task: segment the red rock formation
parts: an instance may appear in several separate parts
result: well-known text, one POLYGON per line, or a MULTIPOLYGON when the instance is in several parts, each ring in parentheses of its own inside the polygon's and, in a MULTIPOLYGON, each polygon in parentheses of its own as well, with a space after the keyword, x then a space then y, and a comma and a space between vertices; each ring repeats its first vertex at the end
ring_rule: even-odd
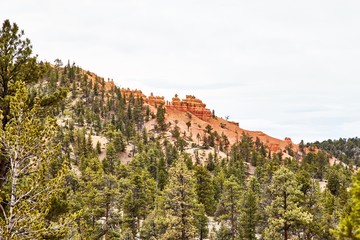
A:
POLYGON ((276 144, 269 144, 268 142, 267 146, 272 153, 275 153, 279 151, 280 149, 281 151, 279 144, 274 143, 276 144))
POLYGON ((168 105, 166 107, 171 109, 175 109, 180 111, 189 112, 196 116, 197 117, 203 120, 209 120, 212 116, 211 112, 210 110, 206 108, 206 104, 205 104, 200 100, 196 98, 192 95, 186 95, 186 98, 182 100, 179 99, 177 94, 172 98, 172 102, 168 105))
POLYGON ((123 88, 122 87, 121 92, 122 96, 126 96, 124 97, 128 100, 131 95, 133 95, 134 98, 143 98, 145 100, 147 99, 145 95, 142 92, 142 91, 135 89, 137 90, 130 90, 128 87, 127 89, 123 88))
MULTIPOLYGON (((128 100, 131 94, 136 98, 140 97, 144 99, 145 102, 152 106, 164 103, 166 108, 176 110, 167 116, 168 120, 183 122, 183 131, 187 131, 186 121, 188 121, 188 117, 183 114, 176 113, 177 111, 188 112, 199 118, 205 122, 197 122, 197 125, 192 127, 192 132, 194 136, 203 133, 203 129, 208 123, 213 127, 214 131, 221 132, 228 136, 231 145, 232 144, 237 143, 242 132, 250 135, 254 140, 257 136, 262 141, 271 152, 274 153, 284 150, 290 144, 292 144, 294 151, 298 151, 298 146, 292 142, 290 138, 286 138, 282 140, 271 137, 260 131, 251 131, 240 128, 238 123, 225 120, 221 118, 213 118, 210 110, 206 108, 206 105, 200 100, 191 95, 187 95, 185 99, 181 100, 176 94, 173 98, 171 102, 165 101, 164 97, 154 96, 152 93, 148 98, 139 90, 133 90, 122 88, 121 92, 128 100)), ((100 89, 101 87, 101 81, 104 80, 95 74, 87 71, 83 71, 92 83, 97 82, 100 89)), ((109 90, 115 87, 115 83, 111 80, 105 83, 105 89, 109 90)), ((318 151, 318 149, 305 148, 305 152, 314 151, 318 151)), ((180 123, 178 126, 182 126, 180 123)))
POLYGON ((107 91, 109 91, 115 88, 115 84, 113 80, 112 79, 106 82, 105 83, 104 89, 107 91))
POLYGON ((289 145, 292 145, 293 144, 291 138, 287 137, 286 136, 284 141, 289 145))
POLYGON ((151 95, 147 98, 147 102, 149 105, 154 106, 165 105, 165 100, 163 96, 154 96, 152 92, 151 95))

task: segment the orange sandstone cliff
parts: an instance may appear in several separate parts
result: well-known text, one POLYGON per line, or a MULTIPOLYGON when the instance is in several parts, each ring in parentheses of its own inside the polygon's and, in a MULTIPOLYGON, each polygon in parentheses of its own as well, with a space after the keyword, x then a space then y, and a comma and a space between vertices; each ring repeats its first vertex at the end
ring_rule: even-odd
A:
POLYGON ((168 109, 174 109, 185 112, 188 112, 205 121, 209 120, 212 116, 211 112, 210 110, 206 108, 206 104, 205 104, 199 99, 192 95, 186 95, 186 98, 182 100, 179 99, 177 94, 172 98, 172 102, 167 104, 166 107, 168 109))

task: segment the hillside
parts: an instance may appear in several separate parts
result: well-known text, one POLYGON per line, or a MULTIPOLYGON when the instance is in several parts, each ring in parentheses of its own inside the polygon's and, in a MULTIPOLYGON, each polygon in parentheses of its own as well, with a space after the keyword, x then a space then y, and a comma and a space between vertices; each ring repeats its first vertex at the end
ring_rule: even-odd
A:
POLYGON ((360 139, 356 137, 354 138, 343 138, 332 140, 331 139, 324 141, 320 142, 318 141, 313 143, 309 143, 305 145, 309 147, 311 146, 315 146, 318 148, 327 152, 333 156, 337 159, 346 164, 351 165, 358 167, 360 166, 360 139))
MULTIPOLYGON (((199 134, 202 139, 206 126, 210 125, 212 129, 221 135, 226 135, 229 141, 230 145, 232 145, 240 140, 242 134, 244 133, 250 136, 254 139, 259 138, 260 141, 264 143, 269 151, 273 153, 286 150, 290 146, 295 153, 299 151, 298 145, 292 143, 291 138, 286 138, 282 140, 270 136, 260 131, 253 131, 240 128, 238 123, 226 120, 213 115, 211 112, 201 100, 192 95, 187 95, 185 99, 180 99, 176 93, 170 102, 161 96, 154 96, 152 92, 150 96, 143 94, 141 90, 134 90, 122 88, 120 93, 125 97, 130 98, 130 96, 143 99, 145 105, 149 106, 152 112, 156 112, 156 107, 162 105, 163 105, 166 111, 166 120, 174 125, 176 121, 181 132, 189 132, 193 137, 199 134), (187 121, 191 123, 189 130, 186 125, 187 121)), ((104 83, 104 89, 107 91, 117 88, 112 79, 104 83)), ((152 129, 154 122, 145 125, 148 130, 152 129)), ((92 73, 91 81, 94 82, 96 75, 92 73)))
MULTIPOLYGON (((26 219, 32 219, 45 224, 34 238, 61 239, 189 239, 193 236, 197 239, 224 239, 242 237, 253 240, 257 234, 268 239, 277 239, 282 230, 273 223, 281 217, 277 213, 292 212, 277 205, 278 198, 292 196, 287 201, 297 213, 291 216, 304 226, 291 225, 291 236, 306 234, 322 239, 332 239, 331 230, 339 224, 339 213, 333 209, 347 209, 348 205, 351 170, 344 164, 329 165, 330 155, 311 146, 307 147, 293 144, 290 139, 280 140, 260 132, 241 129, 239 124, 214 116, 202 101, 189 94, 182 100, 176 95, 169 101, 155 95, 145 96, 140 90, 120 89, 111 81, 106 81, 102 78, 73 64, 62 65, 60 60, 54 65, 42 62, 39 66, 43 74, 39 80, 18 86, 10 108, 11 116, 17 121, 10 121, 6 133, 1 135, 5 152, 11 153, 19 147, 18 140, 31 152, 32 160, 21 167, 27 171, 25 175, 15 175, 16 165, 12 164, 8 175, 20 179, 23 184, 14 186, 22 191, 29 189, 28 181, 34 185, 26 194, 36 197, 31 211, 15 213, 26 219), (26 124, 25 131, 14 131, 16 124, 26 124), (14 105, 17 113, 29 111, 25 116, 13 113, 14 105), (25 106, 37 110, 18 110, 25 106), (42 197, 36 191, 49 193, 42 197), (27 139, 42 139, 33 142, 27 139), (331 203, 323 206, 323 201, 331 203)), ((2 201, 4 217, 11 206, 2 201)), ((15 204, 29 204, 21 196, 15 204)), ((10 196, 3 187, 3 200, 10 196)), ((26 227, 36 228, 25 223, 26 227)))
MULTIPOLYGON (((176 94, 170 101, 153 94, 146 96, 139 90, 120 89, 110 80, 106 80, 69 62, 65 65, 57 58, 53 64, 37 61, 36 56, 32 57, 32 47, 29 39, 23 39, 24 34, 17 26, 6 19, 0 32, 0 149, 0 238, 5 240, 18 239, 121 239, 130 240, 179 239, 183 240, 204 239, 303 239, 312 240, 344 238, 358 239, 359 227, 359 200, 360 172, 337 160, 328 152, 320 150, 333 145, 328 143, 306 146, 302 143, 297 147, 288 137, 283 141, 259 132, 241 129, 239 124, 215 116, 202 101, 190 94, 181 100, 176 94)), ((357 157, 356 139, 335 143, 334 155, 345 153, 357 157)))

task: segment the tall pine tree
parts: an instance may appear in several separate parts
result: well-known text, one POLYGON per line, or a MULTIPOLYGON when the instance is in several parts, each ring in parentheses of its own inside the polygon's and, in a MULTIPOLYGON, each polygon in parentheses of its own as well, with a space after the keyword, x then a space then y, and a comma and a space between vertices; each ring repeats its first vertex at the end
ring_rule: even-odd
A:
POLYGON ((280 169, 275 172, 269 188, 272 196, 272 200, 270 205, 265 208, 268 215, 268 225, 264 233, 264 239, 282 239, 286 240, 290 239, 295 235, 297 230, 294 226, 303 223, 309 223, 312 219, 312 215, 302 209, 299 205, 300 188, 295 179, 295 174, 285 167, 280 167, 280 169))

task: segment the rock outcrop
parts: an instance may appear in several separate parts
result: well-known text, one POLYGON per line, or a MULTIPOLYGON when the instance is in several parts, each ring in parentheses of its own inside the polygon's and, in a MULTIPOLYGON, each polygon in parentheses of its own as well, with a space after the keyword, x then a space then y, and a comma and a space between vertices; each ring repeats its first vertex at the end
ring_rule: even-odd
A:
POLYGON ((129 99, 131 95, 135 98, 143 98, 145 100, 147 99, 145 95, 143 94, 141 90, 136 90, 138 89, 132 90, 128 88, 127 89, 123 88, 121 90, 122 97, 123 95, 127 100, 129 99))
POLYGON ((105 91, 109 91, 115 88, 115 84, 113 80, 111 79, 112 80, 107 80, 109 81, 105 82, 105 86, 104 87, 105 91))
POLYGON ((186 95, 186 99, 180 100, 177 94, 172 99, 171 103, 167 103, 166 108, 168 108, 173 109, 185 112, 189 112, 199 118, 205 121, 209 120, 212 116, 211 112, 210 110, 206 108, 206 104, 205 104, 199 99, 192 95, 186 95))
POLYGON ((154 96, 152 92, 149 97, 148 97, 146 101, 149 105, 154 106, 165 105, 165 100, 163 96, 154 96))
MULTIPOLYGON (((189 121, 189 115, 184 113, 189 113, 200 119, 192 119, 193 123, 190 130, 194 136, 203 134, 205 126, 211 125, 214 131, 225 134, 228 138, 230 144, 234 144, 238 142, 243 132, 249 135, 254 139, 259 138, 265 145, 270 152, 274 153, 285 150, 290 145, 295 153, 299 150, 298 145, 293 143, 290 138, 286 138, 283 140, 271 137, 260 131, 251 131, 240 128, 239 123, 216 117, 214 119, 211 112, 201 100, 192 95, 187 95, 185 99, 180 99, 177 94, 172 99, 172 101, 166 101, 163 96, 155 96, 152 92, 149 97, 148 97, 139 90, 134 90, 127 88, 122 88, 121 93, 126 99, 128 101, 132 95, 135 98, 142 98, 146 104, 152 106, 152 112, 157 110, 153 108, 162 104, 169 110, 166 117, 168 121, 178 122, 178 126, 182 127, 181 131, 189 131, 188 126, 184 123, 189 121)), ((88 79, 93 84, 97 83, 100 90, 103 86, 106 91, 108 91, 117 87, 112 79, 108 79, 108 81, 104 81, 104 79, 91 72, 83 70, 84 74, 86 74, 88 79)), ((305 152, 316 151, 317 149, 305 148, 305 152)))
POLYGON ((289 145, 292 145, 293 144, 291 138, 287 137, 286 136, 284 141, 289 145))

